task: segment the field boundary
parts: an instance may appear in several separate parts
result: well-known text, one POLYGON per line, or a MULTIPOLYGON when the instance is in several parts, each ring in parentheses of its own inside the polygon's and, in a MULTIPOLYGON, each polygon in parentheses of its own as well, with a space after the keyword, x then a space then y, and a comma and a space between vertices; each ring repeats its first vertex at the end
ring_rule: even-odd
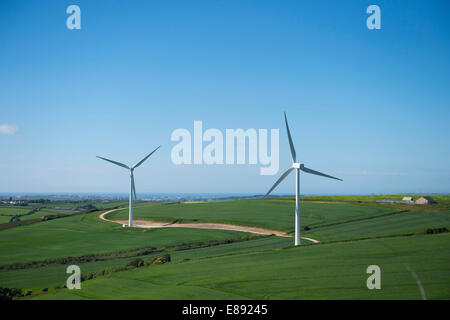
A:
POLYGON ((75 263, 87 263, 92 262, 113 260, 126 258, 141 257, 156 254, 203 248, 254 240, 262 238, 268 238, 272 236, 248 236, 242 238, 219 240, 213 240, 202 242, 181 243, 177 245, 171 245, 160 248, 156 248, 151 246, 142 247, 112 252, 100 253, 77 256, 73 256, 63 257, 45 260, 29 261, 29 262, 0 265, 0 270, 8 271, 13 270, 36 268, 44 267, 50 265, 65 265, 75 263))
MULTIPOLYGON (((0 231, 9 229, 11 228, 23 226, 36 223, 43 222, 56 219, 65 218, 77 215, 86 214, 98 211, 98 209, 88 209, 90 210, 79 211, 74 213, 68 214, 51 214, 37 218, 25 220, 21 220, 12 222, 4 223, 0 224, 0 231)), ((41 209, 37 211, 39 211, 43 208, 39 208, 41 209)))
POLYGON ((399 210, 401 211, 396 211, 384 213, 377 215, 366 217, 354 219, 349 219, 347 220, 334 222, 310 227, 306 226, 310 229, 307 230, 310 230, 322 228, 332 226, 349 223, 356 222, 373 219, 403 213, 409 212, 409 210, 399 210))

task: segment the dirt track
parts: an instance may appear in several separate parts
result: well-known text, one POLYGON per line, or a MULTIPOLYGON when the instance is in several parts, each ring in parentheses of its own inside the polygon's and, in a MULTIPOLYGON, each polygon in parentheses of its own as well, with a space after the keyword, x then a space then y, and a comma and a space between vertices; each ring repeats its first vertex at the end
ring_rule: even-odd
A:
MULTIPOLYGON (((278 236, 285 237, 292 237, 284 232, 280 231, 262 228, 242 226, 237 225, 214 223, 173 223, 159 222, 148 220, 133 220, 133 227, 146 228, 159 228, 168 227, 207 229, 214 229, 247 232, 256 234, 269 235, 273 234, 278 236)), ((120 208, 118 209, 113 209, 105 212, 99 215, 99 218, 102 220, 116 223, 121 224, 126 224, 129 222, 126 220, 110 220, 105 218, 105 215, 109 213, 114 211, 124 209, 120 208)), ((305 237, 300 237, 303 239, 308 240, 314 243, 319 243, 319 241, 317 240, 305 237)))

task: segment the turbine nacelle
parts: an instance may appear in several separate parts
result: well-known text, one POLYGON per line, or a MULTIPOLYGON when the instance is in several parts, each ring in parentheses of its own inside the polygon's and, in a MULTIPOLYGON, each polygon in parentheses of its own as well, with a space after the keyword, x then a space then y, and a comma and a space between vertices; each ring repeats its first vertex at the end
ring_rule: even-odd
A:
POLYGON ((304 164, 302 163, 293 163, 292 168, 297 169, 302 169, 304 166, 304 164))

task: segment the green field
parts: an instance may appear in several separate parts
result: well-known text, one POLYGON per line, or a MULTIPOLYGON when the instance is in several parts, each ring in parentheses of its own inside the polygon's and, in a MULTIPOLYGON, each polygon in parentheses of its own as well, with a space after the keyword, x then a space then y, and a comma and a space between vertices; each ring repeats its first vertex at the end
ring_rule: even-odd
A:
MULTIPOLYGON (((178 228, 147 229, 123 228, 118 224, 102 221, 97 217, 102 211, 87 213, 0 230, 0 287, 19 288, 33 293, 25 298, 38 299, 424 299, 414 274, 418 277, 427 299, 450 299, 450 233, 427 234, 428 228, 450 228, 450 209, 446 205, 424 206, 407 209, 402 205, 386 205, 373 202, 357 202, 340 199, 336 201, 304 201, 301 207, 302 235, 321 241, 318 245, 303 239, 302 247, 293 247, 293 237, 259 236, 235 231, 178 228), (171 262, 103 275, 103 270, 121 267, 138 258, 148 259, 170 253, 171 262), (64 272, 69 264, 80 265, 83 275, 96 274, 95 278, 82 282, 82 290, 70 290, 62 288, 68 275, 64 272), (382 271, 382 290, 368 290, 366 286, 366 267, 373 264, 379 265, 382 271), (143 254, 140 250, 151 246, 153 251, 143 254), (83 260, 88 255, 96 259, 83 260)), ((135 219, 187 222, 215 222, 262 227, 293 232, 294 204, 290 199, 272 199, 262 203, 257 200, 246 200, 197 203, 138 203, 135 209, 135 219)), ((127 219, 128 211, 124 209, 109 213, 108 219, 127 219)), ((39 214, 59 212, 61 207, 46 204, 39 214)), ((104 209, 117 207, 119 203, 104 203, 104 209)))
POLYGON ((13 217, 17 215, 27 214, 26 213, 32 210, 32 208, 24 207, 16 207, 4 206, 0 206, 0 223, 8 223, 11 219, 13 217))
POLYGON ((38 205, 38 206, 31 205, 29 206, 0 206, 0 224, 5 223, 9 223, 12 217, 16 216, 22 221, 30 220, 32 219, 41 218, 45 216, 54 215, 62 216, 71 214, 81 211, 79 210, 68 210, 71 208, 69 207, 57 209, 57 207, 45 206, 38 205))
POLYGON ((330 240, 349 239, 394 235, 423 232, 425 228, 437 228, 443 226, 450 226, 450 210, 442 212, 403 212, 396 214, 383 216, 372 219, 364 219, 357 221, 344 223, 314 228, 304 233, 305 236, 309 236, 313 238, 318 238, 324 241, 330 240))
MULTIPOLYGON (((210 222, 227 223, 248 226, 255 226, 291 232, 293 228, 294 211, 291 203, 287 201, 278 201, 274 200, 263 202, 256 200, 239 200, 235 201, 181 204, 160 205, 149 207, 139 207, 134 210, 134 215, 135 219, 147 219, 163 221, 198 222, 210 222)), ((306 202, 301 204, 302 220, 304 225, 314 225, 360 217, 376 215, 392 211, 392 209, 378 206, 373 207, 350 204, 344 204, 310 203, 306 202)), ((128 216, 127 208, 123 210, 115 211, 106 216, 110 219, 126 219, 128 216)))
POLYGON ((190 243, 203 241, 228 239, 243 237, 245 233, 222 230, 174 229, 154 229, 122 228, 120 225, 101 221, 97 218, 97 213, 75 216, 37 223, 30 225, 0 231, 1 244, 7 244, 0 247, 0 265, 38 260, 52 259, 71 256, 79 256, 94 253, 102 253, 113 252, 147 246, 160 247, 173 245, 186 242, 190 243))
MULTIPOLYGON (((7 287, 15 287, 25 289, 37 289, 47 287, 54 287, 64 285, 67 278, 66 269, 68 265, 59 264, 42 267, 25 269, 0 271, 0 285, 7 287)), ((274 237, 265 237, 252 240, 221 245, 195 249, 174 251, 168 250, 171 255, 172 261, 176 262, 185 259, 201 258, 216 255, 224 254, 224 252, 245 252, 259 250, 276 248, 290 245, 291 239, 274 237)), ((94 272, 109 267, 125 265, 129 261, 136 259, 136 257, 130 257, 128 258, 121 258, 108 260, 83 263, 77 263, 80 267, 83 273, 94 272)), ((149 258, 160 254, 152 254, 145 256, 140 256, 140 258, 149 258)), ((178 229, 184 234, 184 229, 178 229)))
POLYGON ((81 290, 59 290, 35 298, 54 299, 80 298, 95 299, 206 299, 284 299, 421 299, 422 297, 417 284, 406 265, 420 275, 422 284, 426 289, 426 299, 448 299, 450 292, 448 284, 450 280, 449 269, 450 259, 447 254, 436 255, 429 248, 434 247, 436 251, 448 252, 450 239, 449 234, 444 235, 359 241, 337 244, 328 244, 246 253, 204 258, 123 272, 88 281, 83 285, 81 290), (382 290, 367 290, 366 285, 366 267, 373 264, 379 265, 382 271, 382 290))

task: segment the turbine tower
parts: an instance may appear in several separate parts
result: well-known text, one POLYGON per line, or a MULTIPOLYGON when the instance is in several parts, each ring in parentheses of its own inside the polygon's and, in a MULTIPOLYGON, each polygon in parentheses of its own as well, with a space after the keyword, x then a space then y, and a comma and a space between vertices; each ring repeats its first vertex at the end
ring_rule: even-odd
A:
POLYGON ((133 196, 135 200, 136 198, 136 193, 134 179, 134 175, 133 173, 134 169, 138 167, 148 158, 161 147, 159 146, 134 166, 130 167, 126 165, 119 162, 108 159, 98 156, 96 157, 109 162, 110 162, 126 169, 130 170, 130 185, 129 206, 129 222, 128 226, 131 227, 133 226, 133 196))
POLYGON ((262 200, 263 200, 285 179, 295 168, 296 172, 296 189, 295 194, 296 198, 295 217, 295 246, 300 245, 300 195, 300 171, 329 178, 338 180, 343 181, 343 180, 308 168, 303 165, 305 164, 296 162, 296 152, 292 140, 287 120, 286 113, 284 113, 285 123, 289 142, 291 154, 293 162, 292 167, 285 171, 281 176, 269 190, 265 195, 262 200))

